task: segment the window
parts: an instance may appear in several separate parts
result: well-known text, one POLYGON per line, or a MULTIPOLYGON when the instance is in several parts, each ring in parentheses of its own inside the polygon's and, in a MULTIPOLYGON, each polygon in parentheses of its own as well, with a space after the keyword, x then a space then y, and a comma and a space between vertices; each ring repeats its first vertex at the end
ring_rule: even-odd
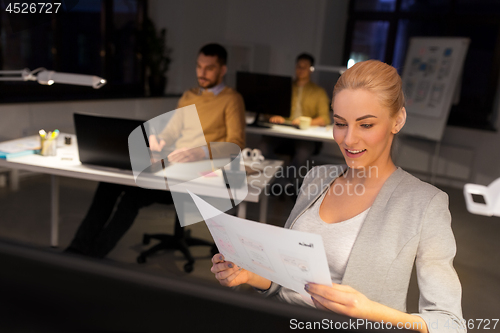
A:
POLYGON ((425 37, 444 36, 467 37, 471 39, 464 66, 461 87, 460 102, 452 107, 448 121, 449 125, 490 130, 495 130, 494 125, 496 114, 494 107, 500 72, 500 48, 497 47, 500 34, 500 2, 493 0, 353 0, 350 5, 344 59, 346 65, 349 59, 356 61, 371 59, 377 59, 393 65, 401 75, 410 37, 425 37))
POLYGON ((136 37, 137 33, 145 19, 147 0, 93 0, 77 1, 59 0, 62 4, 59 8, 58 13, 37 15, 8 13, 5 9, 10 1, 3 1, 0 17, 0 69, 5 70, 20 70, 27 68, 34 70, 40 67, 61 72, 95 75, 106 79, 108 84, 97 90, 87 87, 56 84, 52 86, 44 86, 34 82, 0 82, 0 101, 5 102, 19 102, 103 98, 137 97, 144 95, 144 70, 141 53, 141 45, 136 37))

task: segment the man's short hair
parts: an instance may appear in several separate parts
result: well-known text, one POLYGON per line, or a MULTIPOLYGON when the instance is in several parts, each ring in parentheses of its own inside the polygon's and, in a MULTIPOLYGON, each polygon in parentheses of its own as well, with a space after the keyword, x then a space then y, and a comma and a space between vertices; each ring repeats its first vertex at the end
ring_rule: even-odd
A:
POLYGON ((299 55, 298 55, 296 59, 296 63, 301 60, 309 60, 311 66, 314 66, 314 61, 315 61, 313 56, 307 53, 303 53, 299 55))
POLYGON ((216 56, 220 65, 222 66, 227 64, 227 52, 225 48, 222 45, 214 43, 212 43, 204 46, 200 49, 199 54, 203 54, 207 56, 216 56))

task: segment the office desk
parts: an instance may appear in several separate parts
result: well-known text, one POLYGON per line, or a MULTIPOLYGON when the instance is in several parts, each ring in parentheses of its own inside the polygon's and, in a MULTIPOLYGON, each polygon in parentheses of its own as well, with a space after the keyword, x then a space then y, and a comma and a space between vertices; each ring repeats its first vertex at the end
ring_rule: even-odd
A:
POLYGON ((305 130, 296 129, 294 127, 278 125, 271 125, 271 128, 266 128, 247 126, 246 129, 246 133, 265 135, 270 136, 283 137, 293 139, 299 139, 312 141, 333 142, 332 126, 321 127, 319 126, 313 126, 305 130))
MULTIPOLYGON (((42 173, 51 174, 51 237, 50 244, 54 247, 58 247, 59 207, 59 177, 61 176, 127 185, 136 187, 132 171, 111 168, 83 165, 79 160, 76 136, 72 135, 72 145, 64 145, 64 137, 68 134, 61 134, 58 139, 57 156, 28 155, 5 160, 0 158, 0 167, 5 167, 13 169, 19 169, 42 173)), ((266 223, 268 198, 263 190, 274 178, 276 173, 284 161, 271 160, 258 164, 254 164, 255 168, 263 171, 247 176, 248 188, 248 193, 244 200, 238 206, 238 217, 246 218, 246 208, 247 202, 260 203, 260 222, 266 223)), ((217 197, 217 193, 214 192, 213 187, 195 183, 190 189, 196 194, 217 197)))

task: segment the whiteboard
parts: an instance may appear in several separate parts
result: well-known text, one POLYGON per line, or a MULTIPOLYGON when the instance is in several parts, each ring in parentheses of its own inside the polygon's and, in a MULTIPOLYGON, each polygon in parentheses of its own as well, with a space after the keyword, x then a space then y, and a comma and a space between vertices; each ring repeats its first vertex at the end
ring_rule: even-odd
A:
POLYGON ((464 61, 470 41, 468 38, 434 37, 430 38, 416 37, 410 39, 410 45, 406 57, 402 80, 406 100, 407 120, 401 132, 407 135, 417 136, 436 141, 441 140, 451 107, 453 102, 457 102, 459 98, 460 84, 461 75, 464 61))

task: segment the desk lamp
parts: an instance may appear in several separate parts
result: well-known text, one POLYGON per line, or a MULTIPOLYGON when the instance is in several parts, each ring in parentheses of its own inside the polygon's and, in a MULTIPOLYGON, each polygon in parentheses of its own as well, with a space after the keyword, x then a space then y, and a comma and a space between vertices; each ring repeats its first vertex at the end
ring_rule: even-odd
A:
POLYGON ((76 85, 89 86, 93 87, 94 89, 98 89, 106 84, 106 80, 96 76, 58 72, 46 70, 46 69, 42 67, 31 71, 26 68, 22 70, 10 70, 0 71, 0 81, 38 81, 38 83, 45 85, 51 85, 55 83, 76 85))

